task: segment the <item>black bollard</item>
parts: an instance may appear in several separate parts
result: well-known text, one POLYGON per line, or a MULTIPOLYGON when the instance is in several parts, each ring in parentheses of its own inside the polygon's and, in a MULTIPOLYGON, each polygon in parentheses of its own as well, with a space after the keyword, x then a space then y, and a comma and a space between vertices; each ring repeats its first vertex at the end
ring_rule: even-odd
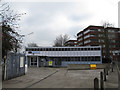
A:
POLYGON ((108 75, 108 68, 106 68, 106 75, 108 75))
POLYGON ((113 73, 113 66, 111 70, 112 70, 113 73))
POLYGON ((113 62, 111 66, 111 70, 113 73, 113 62))
POLYGON ((104 67, 104 81, 106 81, 106 69, 104 67))
POLYGON ((101 90, 104 90, 104 85, 103 76, 103 72, 100 72, 100 86, 101 90))
POLYGON ((99 82, 98 78, 95 78, 94 81, 94 90, 99 90, 99 82))

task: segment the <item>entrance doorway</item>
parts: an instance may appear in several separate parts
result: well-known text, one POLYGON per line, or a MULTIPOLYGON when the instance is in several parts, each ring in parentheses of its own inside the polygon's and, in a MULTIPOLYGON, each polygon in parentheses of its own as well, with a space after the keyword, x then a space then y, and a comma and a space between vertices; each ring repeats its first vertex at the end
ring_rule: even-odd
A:
POLYGON ((37 67, 37 57, 31 57, 30 60, 30 66, 33 66, 37 67))

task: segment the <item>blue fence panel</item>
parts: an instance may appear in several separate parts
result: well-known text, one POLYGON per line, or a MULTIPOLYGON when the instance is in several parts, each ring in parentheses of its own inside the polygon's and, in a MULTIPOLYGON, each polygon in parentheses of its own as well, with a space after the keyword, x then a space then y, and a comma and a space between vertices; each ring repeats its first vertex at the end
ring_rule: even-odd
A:
POLYGON ((20 76, 25 74, 25 55, 24 54, 20 54, 16 53, 18 54, 12 53, 8 53, 7 57, 7 61, 6 74, 6 80, 20 76), (20 61, 21 57, 23 57, 23 67, 20 67, 20 65, 21 59, 20 61))

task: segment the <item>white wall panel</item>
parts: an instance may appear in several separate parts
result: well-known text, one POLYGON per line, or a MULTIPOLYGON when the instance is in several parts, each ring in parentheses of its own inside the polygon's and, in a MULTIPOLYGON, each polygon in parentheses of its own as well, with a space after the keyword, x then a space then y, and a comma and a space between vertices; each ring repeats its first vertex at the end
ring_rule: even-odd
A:
MULTIPOLYGON (((34 51, 34 54, 36 54, 40 56, 101 56, 101 51, 41 51, 38 53, 39 52, 35 53, 34 51)), ((32 54, 28 54, 26 51, 26 55, 34 55, 32 54)))

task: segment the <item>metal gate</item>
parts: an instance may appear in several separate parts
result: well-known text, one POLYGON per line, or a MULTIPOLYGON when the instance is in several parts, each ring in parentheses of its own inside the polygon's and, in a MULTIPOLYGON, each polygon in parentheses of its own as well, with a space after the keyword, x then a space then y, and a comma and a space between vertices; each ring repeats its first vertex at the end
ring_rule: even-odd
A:
POLYGON ((4 80, 6 80, 20 76, 25 74, 25 55, 23 54, 18 53, 20 54, 16 53, 18 54, 15 53, 8 53, 7 58, 6 72, 6 76, 5 74, 6 79, 4 80))

